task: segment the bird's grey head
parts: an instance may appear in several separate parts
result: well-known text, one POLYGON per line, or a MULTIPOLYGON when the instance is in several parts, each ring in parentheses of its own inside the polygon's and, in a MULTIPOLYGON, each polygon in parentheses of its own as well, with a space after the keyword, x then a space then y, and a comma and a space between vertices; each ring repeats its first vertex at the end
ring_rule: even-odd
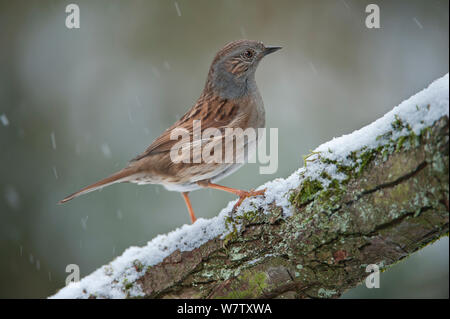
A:
POLYGON ((217 53, 213 61, 208 75, 207 88, 212 89, 218 94, 225 98, 236 98, 244 95, 249 91, 256 89, 255 76, 255 72, 258 65, 262 58, 269 54, 279 50, 282 47, 267 47, 261 42, 250 40, 238 40, 228 44, 217 53))

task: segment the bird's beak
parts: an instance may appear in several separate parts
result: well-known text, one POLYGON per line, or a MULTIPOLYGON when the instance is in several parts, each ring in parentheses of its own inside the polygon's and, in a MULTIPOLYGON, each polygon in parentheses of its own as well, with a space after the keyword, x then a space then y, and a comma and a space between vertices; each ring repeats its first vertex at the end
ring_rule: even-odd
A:
POLYGON ((264 56, 275 52, 281 49, 283 47, 269 46, 267 48, 266 46, 263 52, 264 56))

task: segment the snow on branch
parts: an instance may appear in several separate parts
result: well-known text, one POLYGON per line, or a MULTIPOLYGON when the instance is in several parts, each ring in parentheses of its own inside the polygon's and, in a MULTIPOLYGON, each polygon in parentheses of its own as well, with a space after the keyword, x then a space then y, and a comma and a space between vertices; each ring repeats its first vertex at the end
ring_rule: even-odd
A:
POLYGON ((246 199, 234 216, 229 216, 235 200, 212 219, 198 219, 194 225, 185 225, 167 234, 159 235, 143 247, 130 247, 121 256, 82 279, 63 288, 50 298, 128 298, 132 297, 203 298, 338 297, 346 290, 356 286, 366 277, 365 266, 376 263, 383 270, 431 242, 448 233, 448 154, 449 78, 448 74, 434 82, 427 88, 403 102, 381 118, 361 129, 321 145, 305 158, 305 165, 286 179, 279 178, 262 185, 258 189, 267 188, 266 197, 246 199))

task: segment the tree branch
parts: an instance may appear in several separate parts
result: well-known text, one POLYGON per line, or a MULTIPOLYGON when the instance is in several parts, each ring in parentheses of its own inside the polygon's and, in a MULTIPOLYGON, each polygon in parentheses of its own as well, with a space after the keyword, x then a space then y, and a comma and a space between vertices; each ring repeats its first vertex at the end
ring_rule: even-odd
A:
POLYGON ((88 297, 207 298, 335 298, 362 282, 368 275, 365 268, 369 264, 376 264, 384 270, 444 235, 448 235, 449 207, 449 154, 448 75, 438 81, 446 81, 443 91, 427 89, 390 113, 378 123, 320 147, 306 160, 307 166, 288 179, 268 183, 268 197, 248 203, 233 216, 229 216, 230 205, 213 221, 200 221, 199 225, 187 226, 164 237, 158 237, 146 247, 128 251, 108 266, 104 266, 80 282, 72 284, 60 291, 55 297, 83 298, 88 297), (182 239, 190 231, 206 232, 203 240, 182 239), (282 197, 270 196, 281 186, 286 187, 282 197), (390 129, 373 130, 385 121, 390 129), (340 150, 354 140, 358 141, 352 148, 340 150), (167 245, 166 253, 162 253, 165 240, 167 245), (159 258, 149 255, 159 253, 159 258))

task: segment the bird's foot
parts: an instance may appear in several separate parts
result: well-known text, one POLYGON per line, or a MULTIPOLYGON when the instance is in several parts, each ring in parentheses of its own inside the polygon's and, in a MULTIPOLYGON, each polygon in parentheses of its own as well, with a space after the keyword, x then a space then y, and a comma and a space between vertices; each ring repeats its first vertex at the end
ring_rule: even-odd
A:
POLYGON ((235 212, 246 198, 257 196, 264 196, 265 194, 266 189, 262 189, 264 190, 253 191, 255 190, 245 191, 241 191, 237 194, 239 197, 238 201, 234 206, 232 212, 235 212))

